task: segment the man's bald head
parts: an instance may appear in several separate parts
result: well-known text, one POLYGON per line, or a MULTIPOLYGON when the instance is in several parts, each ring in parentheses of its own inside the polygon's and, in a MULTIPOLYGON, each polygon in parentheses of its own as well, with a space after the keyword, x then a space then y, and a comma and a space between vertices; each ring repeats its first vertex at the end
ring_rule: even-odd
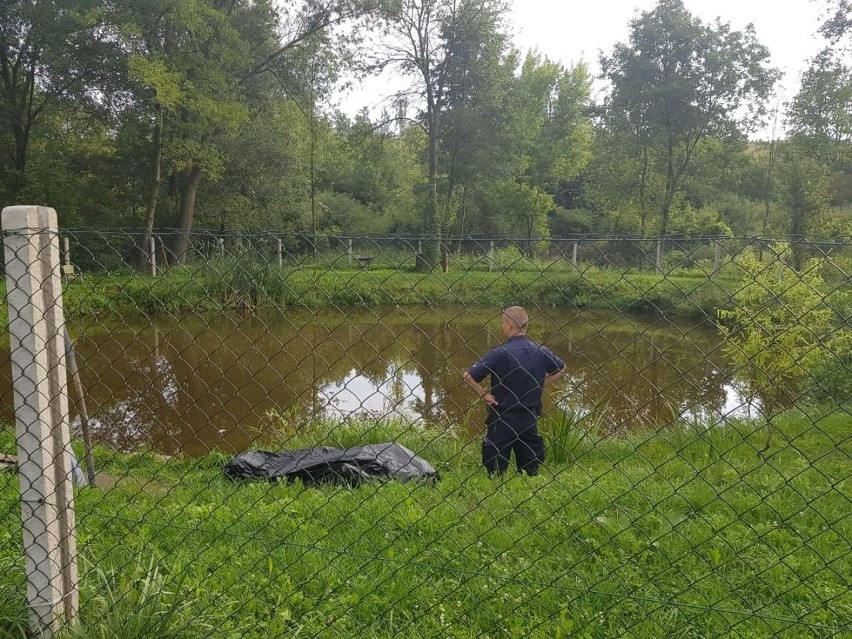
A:
POLYGON ((527 312, 522 306, 512 306, 503 310, 503 315, 504 321, 508 322, 515 331, 525 332, 529 321, 529 317, 527 312))

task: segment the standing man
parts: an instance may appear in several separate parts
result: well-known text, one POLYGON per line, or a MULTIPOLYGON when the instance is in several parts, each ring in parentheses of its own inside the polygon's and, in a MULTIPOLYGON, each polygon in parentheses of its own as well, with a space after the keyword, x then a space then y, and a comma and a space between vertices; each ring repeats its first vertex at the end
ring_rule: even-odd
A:
POLYGON ((529 319, 526 309, 515 305, 503 310, 501 328, 507 340, 500 346, 494 348, 464 374, 464 380, 488 404, 487 430, 483 445, 482 456, 483 464, 489 474, 503 474, 507 469, 512 451, 514 451, 519 472, 537 476, 539 465, 545 460, 544 445, 537 428, 537 419, 541 412, 543 387, 564 377, 565 365, 551 350, 534 342, 525 334, 529 319), (480 383, 490 374, 492 390, 486 391, 480 383))

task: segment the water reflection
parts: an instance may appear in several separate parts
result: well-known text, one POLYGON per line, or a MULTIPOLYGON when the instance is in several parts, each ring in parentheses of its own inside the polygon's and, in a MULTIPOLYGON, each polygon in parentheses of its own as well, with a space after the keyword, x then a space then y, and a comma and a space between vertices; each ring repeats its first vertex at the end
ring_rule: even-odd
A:
POLYGON ((425 396, 420 378, 415 372, 405 372, 403 368, 395 364, 391 364, 386 379, 376 382, 353 369, 342 382, 332 382, 321 387, 318 392, 322 415, 330 418, 343 419, 353 414, 366 414, 378 419, 403 419, 410 422, 422 419, 425 396))
MULTIPOLYGON (((483 353, 499 343, 499 309, 435 308, 430 310, 378 309, 348 313, 297 311, 276 314, 197 316, 175 319, 72 326, 93 426, 99 440, 120 451, 152 447, 164 453, 202 454, 214 448, 237 451, 250 445, 269 412, 280 413, 300 425, 319 417, 342 419, 355 415, 417 423, 450 424, 472 434, 479 432, 485 411, 461 380, 462 372, 483 353)), ((616 314, 545 310, 535 316, 531 335, 564 357, 570 374, 548 397, 544 409, 551 410, 555 401, 604 412, 609 431, 668 424, 676 420, 718 421, 724 415, 746 416, 756 409, 738 390, 720 349, 721 341, 713 327, 658 319, 625 318, 616 314)), ((7 352, 2 354, 3 419, 13 417, 7 352)))

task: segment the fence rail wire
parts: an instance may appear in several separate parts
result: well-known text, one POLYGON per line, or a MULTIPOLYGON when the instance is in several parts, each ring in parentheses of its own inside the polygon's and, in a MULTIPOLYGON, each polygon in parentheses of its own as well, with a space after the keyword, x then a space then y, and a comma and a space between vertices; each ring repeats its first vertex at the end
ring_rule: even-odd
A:
MULTIPOLYGON (((69 357, 70 423, 80 611, 52 630, 62 636, 299 637, 841 637, 850 633, 852 556, 852 414, 852 238, 662 238, 581 236, 569 238, 358 237, 305 234, 64 229, 60 234, 4 231, 8 308, 27 306, 12 263, 31 247, 59 246, 65 322, 80 375, 69 357), (491 476, 481 467, 487 408, 462 377, 484 354, 503 343, 502 310, 519 304, 530 312, 529 336, 565 362, 566 377, 546 389, 538 422, 546 457, 535 477, 514 470, 491 476), (435 467, 436 480, 361 482, 340 470, 335 482, 230 480, 222 471, 242 451, 340 450, 395 441, 435 467), (86 455, 97 473, 87 487, 86 455)), ((0 357, 0 637, 32 629, 32 518, 25 506, 32 439, 16 411, 20 357, 6 340, 0 357)), ((19 309, 6 322, 14 333, 19 309)))

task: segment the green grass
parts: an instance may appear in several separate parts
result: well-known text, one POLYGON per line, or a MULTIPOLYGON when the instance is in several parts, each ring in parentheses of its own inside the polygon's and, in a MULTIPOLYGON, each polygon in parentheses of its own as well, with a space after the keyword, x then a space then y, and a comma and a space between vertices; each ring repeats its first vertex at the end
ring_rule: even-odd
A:
MULTIPOLYGON (((730 300, 735 281, 714 280, 698 275, 669 276, 602 270, 581 274, 563 271, 519 271, 515 272, 457 271, 423 274, 392 269, 317 269, 296 266, 279 269, 260 263, 215 262, 203 267, 175 268, 162 277, 117 273, 93 273, 69 283, 63 288, 66 317, 148 315, 242 308, 331 306, 341 308, 359 308, 389 305, 423 306, 453 304, 490 307, 517 304, 529 306, 664 313, 675 317, 714 318, 716 311, 730 300)), ((0 311, 4 326, 6 310, 4 306, 0 311)))
MULTIPOLYGON (((850 498, 852 419, 846 410, 780 415, 772 450, 759 454, 763 439, 759 424, 739 422, 710 429, 696 427, 615 439, 581 439, 561 461, 551 458, 540 477, 491 480, 478 468, 479 443, 462 441, 452 434, 406 428, 401 424, 319 425, 311 431, 293 429, 285 418, 266 445, 277 447, 322 444, 342 445, 396 439, 432 461, 443 477, 436 483, 307 488, 298 484, 232 483, 221 476, 222 454, 196 460, 98 451, 97 467, 118 479, 113 488, 77 491, 82 613, 71 637, 645 637, 836 637, 848 630, 852 601, 849 584, 852 565, 850 498)), ((0 636, 19 636, 24 604, 16 477, 3 472, 0 485, 0 636)), ((13 448, 13 435, 0 430, 0 449, 13 448)), ((572 434, 561 433, 563 443, 570 446, 572 434)))
MULTIPOLYGON (((718 310, 731 305, 734 292, 742 286, 741 271, 734 269, 712 278, 702 269, 677 269, 665 274, 591 267, 578 271, 566 262, 551 266, 541 263, 514 262, 502 271, 489 272, 480 264, 466 264, 462 261, 448 272, 416 273, 391 260, 380 260, 369 268, 351 267, 341 259, 321 268, 307 263, 285 265, 281 270, 271 263, 247 257, 243 259, 218 258, 206 263, 176 267, 157 277, 126 272, 93 272, 67 283, 64 290, 66 317, 152 315, 235 309, 306 307, 369 308, 381 305, 428 306, 454 304, 495 307, 518 304, 534 308, 545 307, 608 310, 716 320, 718 310)), ((847 286, 826 289, 825 302, 837 311, 839 324, 852 318, 852 297, 847 286)), ((5 306, 0 309, 0 324, 5 325, 5 306)))

